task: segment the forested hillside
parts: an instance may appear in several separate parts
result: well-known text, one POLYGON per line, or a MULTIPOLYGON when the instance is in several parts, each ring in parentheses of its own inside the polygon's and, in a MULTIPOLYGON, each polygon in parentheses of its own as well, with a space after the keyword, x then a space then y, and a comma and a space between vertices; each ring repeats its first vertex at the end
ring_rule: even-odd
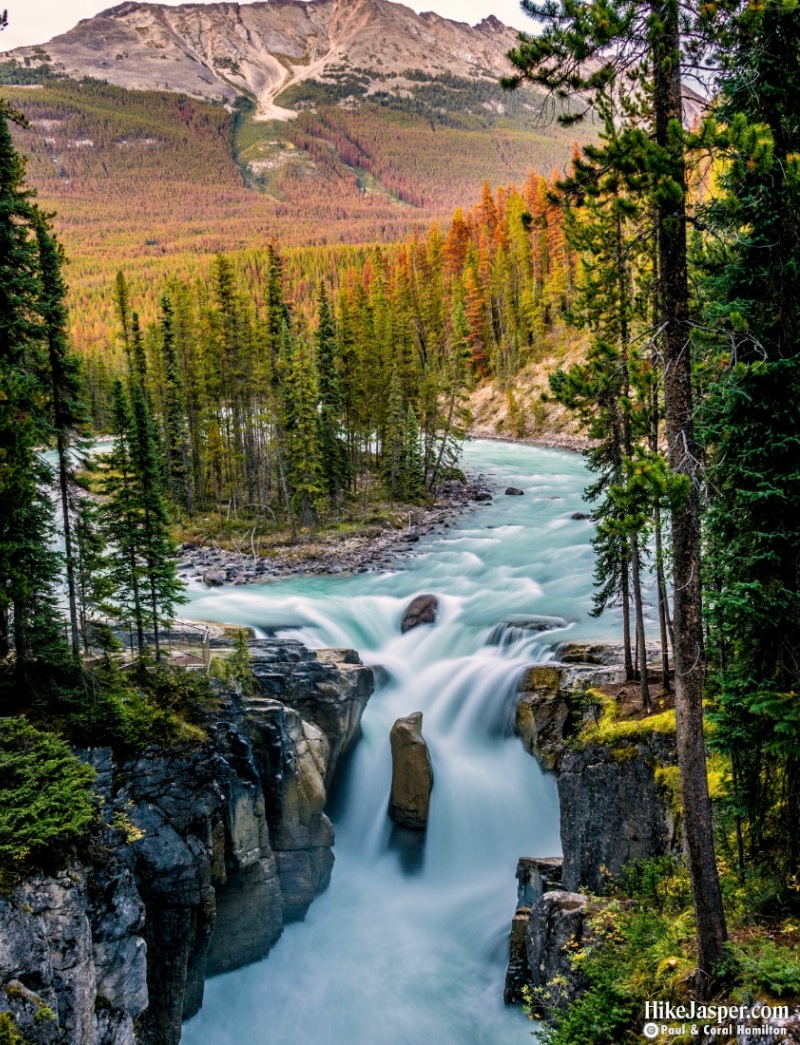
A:
POLYGON ((485 179, 493 185, 523 183, 532 165, 546 174, 567 164, 576 133, 543 122, 537 95, 511 100, 495 85, 446 78, 440 83, 421 75, 410 97, 380 93, 363 99, 363 84, 355 79, 355 100, 343 108, 334 85, 306 83, 294 90, 293 104, 314 100, 315 108, 292 122, 256 121, 253 102, 241 98, 235 110, 173 94, 131 91, 93 81, 76 81, 0 64, 0 80, 34 81, 3 87, 7 98, 28 117, 28 128, 15 128, 15 141, 29 157, 28 176, 44 207, 57 211, 57 226, 70 255, 70 301, 75 343, 80 350, 106 343, 114 322, 104 289, 109 272, 123 266, 133 286, 149 285, 171 274, 184 278, 206 274, 211 253, 261 247, 274 238, 286 249, 299 244, 393 243, 435 219, 446 224, 455 208, 477 198, 485 179))

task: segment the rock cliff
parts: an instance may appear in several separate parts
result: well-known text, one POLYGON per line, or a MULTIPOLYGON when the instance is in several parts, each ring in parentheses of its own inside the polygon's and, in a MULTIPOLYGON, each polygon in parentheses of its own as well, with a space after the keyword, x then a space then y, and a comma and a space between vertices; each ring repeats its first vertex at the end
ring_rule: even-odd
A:
POLYGON ((657 768, 675 764, 674 735, 649 729, 646 719, 611 743, 577 737, 582 727, 590 723, 597 710, 586 696, 591 687, 617 685, 623 681, 620 652, 614 645, 570 645, 558 649, 559 661, 529 668, 521 682, 516 718, 517 731, 524 744, 545 769, 557 773, 563 865, 557 878, 552 872, 551 861, 523 858, 518 866, 519 900, 511 931, 505 997, 508 1002, 519 1001, 523 987, 533 987, 544 1009, 563 1006, 583 988, 567 959, 571 949, 584 938, 592 908, 582 889, 597 895, 628 864, 675 852, 679 844, 677 824, 667 796, 658 782, 657 768))
POLYGON ((183 1021, 201 1008, 205 977, 236 968, 265 956, 290 919, 300 918, 329 879, 333 863, 333 828, 323 809, 337 760, 357 734, 362 711, 372 691, 372 674, 353 651, 310 651, 297 643, 253 642, 252 657, 260 692, 250 697, 222 688, 204 726, 208 739, 205 744, 120 762, 106 749, 83 753, 96 766, 106 825, 92 852, 60 875, 29 877, 0 902, 0 1012, 8 1012, 29 1041, 45 1045, 176 1045, 183 1021))

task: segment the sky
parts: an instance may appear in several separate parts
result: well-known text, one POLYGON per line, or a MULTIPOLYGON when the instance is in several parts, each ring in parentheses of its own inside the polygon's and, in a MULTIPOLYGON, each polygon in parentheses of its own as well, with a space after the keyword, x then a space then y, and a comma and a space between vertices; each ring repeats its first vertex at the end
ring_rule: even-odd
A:
MULTIPOLYGON (((24 45, 41 44, 71 28, 80 20, 116 5, 115 0, 0 0, 0 10, 8 8, 9 27, 0 34, 0 49, 5 50, 24 45)), ((523 29, 532 29, 534 23, 521 11, 519 0, 405 0, 406 4, 419 12, 433 10, 446 17, 472 24, 491 14, 511 26, 523 29)), ((174 5, 181 0, 161 0, 174 5)))

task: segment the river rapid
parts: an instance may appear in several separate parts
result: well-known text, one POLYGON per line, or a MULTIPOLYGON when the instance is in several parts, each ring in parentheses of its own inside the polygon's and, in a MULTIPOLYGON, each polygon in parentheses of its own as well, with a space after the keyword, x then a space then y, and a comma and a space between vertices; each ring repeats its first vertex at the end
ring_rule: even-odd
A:
POLYGON ((465 448, 464 468, 485 473, 496 483, 495 499, 420 540, 393 572, 288 578, 245 587, 191 590, 186 616, 251 625, 260 633, 299 638, 310 647, 353 647, 378 670, 376 690, 363 716, 363 735, 342 769, 330 810, 337 834, 332 884, 313 904, 303 922, 290 925, 265 961, 207 982, 203 1010, 183 1028, 185 1045, 511 1045, 530 1041, 531 1025, 520 1012, 502 1003, 508 932, 516 901, 515 867, 519 856, 551 856, 560 853, 555 777, 544 773, 512 732, 515 691, 526 664, 551 658, 555 642, 619 637, 616 613, 590 620, 593 565, 590 522, 570 517, 585 508, 581 493, 588 477, 579 454, 478 440, 465 448), (425 845, 415 845, 393 833, 387 813, 391 774, 389 731, 396 718, 421 710, 435 776, 425 845), (412 596, 425 592, 437 594, 441 604, 437 624, 400 635, 400 617, 412 596), (510 632, 495 626, 518 616, 560 617, 564 625, 543 635, 510 632), (525 490, 522 497, 504 496, 507 485, 525 490))

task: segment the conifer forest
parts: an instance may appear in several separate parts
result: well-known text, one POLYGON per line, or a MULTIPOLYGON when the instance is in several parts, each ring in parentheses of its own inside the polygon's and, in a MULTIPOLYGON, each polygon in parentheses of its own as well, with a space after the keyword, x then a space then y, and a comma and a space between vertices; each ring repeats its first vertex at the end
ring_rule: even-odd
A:
MULTIPOLYGON (((278 1045, 512 1045, 606 1045, 671 1039, 800 1042, 800 16, 796 0, 521 0, 527 30, 509 30, 493 14, 471 28, 449 0, 424 16, 386 0, 273 0, 238 7, 242 28, 231 35, 227 5, 120 5, 47 42, 0 53, 0 1045, 278 1045), (264 69, 254 74, 255 18, 276 19, 259 39, 264 69), (175 86, 191 73, 220 95, 175 86)), ((0 46, 14 22, 14 9, 0 17, 0 46)))

